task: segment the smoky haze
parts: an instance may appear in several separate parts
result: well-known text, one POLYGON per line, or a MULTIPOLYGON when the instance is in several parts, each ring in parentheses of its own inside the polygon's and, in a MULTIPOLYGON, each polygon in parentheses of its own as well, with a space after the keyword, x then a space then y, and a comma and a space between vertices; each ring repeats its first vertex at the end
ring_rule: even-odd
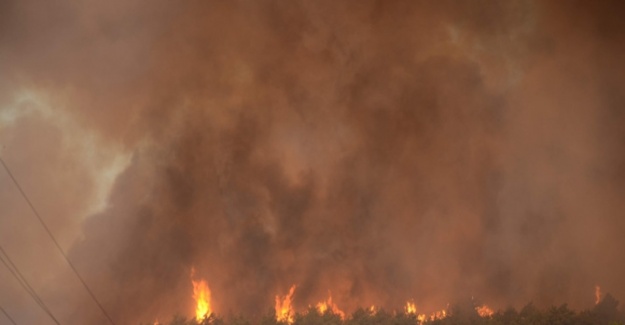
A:
MULTIPOLYGON (((259 317, 272 309, 274 298, 296 284, 294 306, 300 310, 332 294, 334 302, 347 311, 369 304, 397 310, 410 298, 425 312, 473 297, 495 308, 518 307, 532 301, 539 306, 566 303, 581 309, 593 305, 595 284, 625 300, 625 200, 625 60, 625 12, 621 1, 175 1, 0 1, 0 153, 104 307, 120 325, 169 318, 176 312, 193 315, 191 268, 210 284, 215 312, 259 317)), ((72 324, 105 324, 105 319, 61 259, 4 171, 0 176, 0 241, 60 320, 72 324)), ((0 304, 22 323, 48 322, 4 269, 0 273, 0 304)))

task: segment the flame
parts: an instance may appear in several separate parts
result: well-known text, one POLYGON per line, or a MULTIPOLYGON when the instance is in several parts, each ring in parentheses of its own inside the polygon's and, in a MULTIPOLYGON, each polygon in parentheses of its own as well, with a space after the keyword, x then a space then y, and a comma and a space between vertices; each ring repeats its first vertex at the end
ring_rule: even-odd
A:
POLYGON ((431 317, 429 317, 431 321, 444 319, 445 318, 447 317, 447 311, 445 310, 439 310, 441 311, 436 311, 429 316, 431 317))
POLYGON ((328 300, 317 303, 316 307, 320 314, 322 314, 327 313, 325 312, 329 310, 334 314, 339 315, 341 319, 345 319, 345 313, 341 310, 339 309, 337 305, 333 303, 331 294, 329 294, 328 300))
POLYGON ((480 316, 483 317, 489 317, 493 315, 494 313, 494 312, 491 308, 486 305, 480 305, 482 306, 477 306, 475 309, 480 316))
POLYGON ((377 313, 377 307, 376 309, 375 305, 371 305, 368 309, 369 312, 371 312, 369 313, 373 315, 377 313))
POLYGON ((408 301, 407 303, 406 301, 405 312, 407 314, 416 314, 416 306, 414 302, 412 302, 408 301))
POLYGON ((599 304, 599 303, 601 300, 601 290, 600 286, 596 285, 595 288, 595 304, 599 304))
POLYGON ((416 304, 414 302, 408 301, 405 306, 404 309, 406 314, 409 315, 415 315, 418 323, 423 323, 427 320, 427 316, 424 314, 417 314, 416 304))
MULTIPOLYGON (((211 293, 206 281, 202 279, 198 281, 192 279, 193 289, 193 297, 196 302, 196 320, 201 321, 212 314, 211 301, 211 293)), ((195 272, 195 271, 193 268, 191 271, 192 278, 195 272)))
POLYGON ((440 320, 447 317, 447 312, 445 309, 434 312, 428 316, 425 314, 418 314, 417 311, 415 302, 407 301, 404 309, 406 314, 411 315, 415 315, 418 323, 422 324, 429 320, 432 321, 436 320, 440 320))
POLYGON ((294 284, 290 289, 288 294, 282 299, 280 299, 280 296, 276 296, 275 301, 275 308, 276 320, 280 322, 285 322, 291 325, 294 321, 294 314, 292 306, 292 298, 296 287, 294 284))

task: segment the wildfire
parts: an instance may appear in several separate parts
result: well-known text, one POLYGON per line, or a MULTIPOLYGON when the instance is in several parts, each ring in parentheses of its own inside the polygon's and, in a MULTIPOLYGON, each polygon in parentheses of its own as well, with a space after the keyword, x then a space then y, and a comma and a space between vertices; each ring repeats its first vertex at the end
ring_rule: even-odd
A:
MULTIPOLYGON (((193 285, 193 297, 196 302, 196 320, 199 322, 203 321, 212 314, 211 299, 211 292, 205 279, 194 280, 195 269, 191 269, 191 281, 193 285)), ((275 316, 277 321, 289 325, 294 323, 295 314, 292 303, 296 285, 292 285, 285 296, 276 295, 275 300, 275 316)), ((446 309, 436 311, 428 315, 417 312, 416 304, 412 301, 407 301, 404 307, 405 314, 410 315, 414 315, 418 324, 423 324, 430 321, 440 320, 446 318, 448 314, 446 309)), ((329 293, 327 300, 319 302, 314 306, 321 315, 330 312, 337 315, 342 319, 346 319, 346 313, 337 306, 333 301, 331 293, 329 293)), ((492 309, 486 305, 481 305, 474 308, 480 317, 490 317, 495 313, 492 309)), ((600 286, 595 286, 595 291, 596 303, 599 303, 601 296, 600 286)), ((371 305, 367 310, 371 315, 375 315, 379 311, 375 305, 371 305)), ((160 323, 156 319, 155 325, 160 323)))
POLYGON ((427 316, 424 314, 417 314, 416 304, 414 302, 408 301, 406 304, 404 308, 406 314, 411 315, 415 315, 418 322, 419 323, 423 323, 427 320, 427 316))
POLYGON ((288 294, 282 299, 278 296, 276 296, 275 301, 275 313, 277 321, 281 322, 285 322, 291 325, 294 321, 294 314, 292 304, 292 298, 296 287, 294 284, 290 289, 288 294))
POLYGON ((445 318, 447 317, 447 311, 445 310, 439 310, 441 311, 436 311, 429 316, 431 317, 429 317, 431 321, 444 319, 445 318))
POLYGON ((480 305, 482 306, 477 306, 475 309, 480 316, 483 317, 489 317, 493 315, 494 313, 494 311, 492 309, 485 305, 480 305))
MULTIPOLYGON (((198 281, 192 279, 193 289, 193 297, 196 302, 196 320, 201 321, 212 314, 211 301, 211 293, 206 281, 202 279, 198 281)), ((195 271, 192 268, 191 276, 193 277, 195 271)))
POLYGON ((415 315, 418 323, 422 324, 428 320, 432 321, 437 320, 443 319, 443 318, 447 317, 447 312, 445 309, 434 312, 428 316, 425 314, 417 313, 416 305, 414 302, 408 301, 404 307, 405 313, 411 315, 415 315))
POLYGON ((595 288, 595 304, 599 304, 599 303, 601 300, 601 290, 600 286, 596 285, 595 288))
POLYGON ((337 305, 333 303, 331 294, 329 294, 328 300, 317 303, 316 307, 320 314, 324 314, 325 312, 329 310, 333 313, 340 316, 341 319, 345 319, 345 313, 341 310, 339 309, 337 305))
POLYGON ((404 309, 406 314, 416 314, 416 306, 414 302, 412 302, 408 301, 404 309))

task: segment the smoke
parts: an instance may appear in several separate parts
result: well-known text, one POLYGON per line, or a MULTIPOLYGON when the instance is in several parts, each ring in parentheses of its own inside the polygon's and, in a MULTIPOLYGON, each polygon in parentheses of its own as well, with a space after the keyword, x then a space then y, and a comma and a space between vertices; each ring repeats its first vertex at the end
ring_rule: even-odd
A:
MULTIPOLYGON (((498 309, 533 302, 539 305, 567 303, 580 308, 593 304, 595 284, 621 298, 625 297, 622 255, 624 222, 622 196, 625 190, 623 62, 625 27, 616 0, 598 4, 520 0, 504 2, 406 1, 238 1, 222 2, 121 1, 41 4, 30 1, 2 1, 0 10, 0 152, 111 316, 121 324, 168 318, 176 311, 192 315, 190 268, 209 282, 216 313, 259 316, 270 310, 274 297, 297 283, 293 304, 301 309, 332 294, 334 300, 345 311, 372 304, 393 309, 412 298, 420 309, 433 310, 472 296, 498 309)), ((105 319, 70 273, 5 175, 0 177, 1 242, 24 269, 58 317, 71 323, 104 324, 105 319)), ((46 322, 6 272, 2 274, 0 304, 24 322, 46 322)))

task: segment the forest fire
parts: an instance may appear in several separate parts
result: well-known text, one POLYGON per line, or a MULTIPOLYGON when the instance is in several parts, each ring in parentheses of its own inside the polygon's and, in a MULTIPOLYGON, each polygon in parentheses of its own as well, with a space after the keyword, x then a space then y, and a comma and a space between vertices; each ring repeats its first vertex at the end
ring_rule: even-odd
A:
POLYGON ((429 320, 431 321, 435 320, 439 320, 447 317, 447 311, 443 309, 443 310, 436 311, 428 316, 422 313, 418 315, 416 305, 413 301, 408 301, 404 307, 404 312, 408 315, 415 315, 417 319, 418 323, 423 323, 429 320))
MULTIPOLYGON (((308 310, 297 311, 293 303, 293 299, 297 285, 292 285, 285 296, 275 295, 275 318, 276 324, 290 325, 297 324, 302 324, 306 322, 307 317, 318 317, 314 315, 330 315, 340 318, 340 324, 346 324, 353 321, 360 322, 369 317, 374 318, 379 316, 386 317, 397 317, 405 320, 407 315, 413 325, 423 325, 449 318, 454 319, 467 316, 463 313, 455 313, 453 308, 448 307, 429 313, 420 313, 414 300, 406 301, 402 309, 392 309, 388 311, 374 305, 356 312, 351 316, 341 309, 333 300, 331 292, 328 293, 328 298, 313 305, 308 305, 308 310), (363 317, 362 310, 365 313, 363 317)), ((195 318, 198 324, 213 324, 220 317, 214 315, 211 306, 211 292, 205 279, 193 280, 194 271, 192 269, 193 296, 196 302, 196 313, 195 318)), ((473 311, 486 322, 492 319, 498 320, 503 314, 484 304, 477 304, 473 301, 473 311)), ((595 292, 596 303, 604 305, 603 301, 611 301, 607 303, 615 310, 618 303, 614 301, 608 293, 603 300, 600 286, 595 286, 595 292)), ((607 317, 618 319, 617 311, 612 311, 607 317)), ((335 323, 337 318, 322 318, 327 320, 332 319, 335 323)), ((320 318, 310 318, 318 321, 320 318)), ((569 315, 575 315, 574 311, 569 315)), ((155 325, 160 323, 156 320, 155 325)))
POLYGON ((491 308, 486 305, 480 305, 482 306, 477 306, 475 309, 480 316, 483 317, 491 317, 494 313, 494 312, 491 308))
POLYGON ((430 322, 431 321, 443 319, 447 317, 447 314, 448 316, 447 310, 443 309, 443 310, 433 312, 429 317, 430 322))
MULTIPOLYGON (((196 271, 192 270, 193 297, 196 302, 196 306, 195 317, 198 323, 201 323, 211 316, 213 312, 211 305, 211 292, 205 279, 194 280, 193 276, 196 271)), ((289 324, 294 324, 296 313, 293 304, 293 298, 297 285, 292 285, 285 296, 275 295, 275 318, 277 322, 289 324)), ((406 315, 411 315, 416 318, 416 324, 422 324, 431 321, 440 320, 449 316, 447 309, 443 309, 435 311, 428 315, 424 313, 418 313, 416 304, 411 300, 406 302, 403 308, 406 315)), ((336 305, 330 292, 326 300, 318 302, 314 307, 319 314, 324 314, 329 313, 339 316, 341 320, 346 320, 349 316, 336 305)), ((494 310, 486 305, 475 306, 475 310, 481 318, 491 317, 495 314, 494 310)), ((372 305, 365 310, 372 316, 378 314, 378 307, 372 305)), ((600 298, 600 290, 598 286, 596 288, 596 293, 600 298)), ((397 312, 392 313, 397 315, 397 312)))
POLYGON ((416 304, 414 302, 408 301, 405 306, 404 310, 407 315, 415 315, 419 323, 424 323, 427 318, 425 314, 417 314, 416 308, 416 304))
MULTIPOLYGON (((204 324, 214 314, 211 305, 211 292, 205 279, 194 280, 195 269, 191 269, 191 279, 193 286, 193 297, 196 302, 195 318, 199 324, 204 324)), ((285 296, 275 295, 275 321, 289 325, 295 324, 296 311, 293 305, 293 298, 297 285, 292 285, 285 296)), ((443 319, 454 315, 449 313, 449 304, 446 308, 427 314, 418 312, 416 303, 412 300, 408 300, 403 307, 403 313, 415 318, 415 325, 419 325, 443 319)), ((341 310, 333 300, 331 292, 328 292, 328 298, 319 302, 314 305, 308 305, 312 310, 316 310, 321 315, 328 313, 339 316, 341 321, 346 321, 350 317, 345 311, 341 310)), ((482 318, 490 318, 495 317, 497 313, 490 307, 485 304, 481 304, 474 307, 475 312, 482 318)), ((602 299, 601 289, 598 285, 594 287, 595 305, 601 303, 602 299)), ((364 309, 369 315, 369 317, 373 317, 378 313, 380 309, 374 305, 364 309)), ((399 315, 402 313, 397 311, 392 311, 392 315, 399 315)), ((298 315, 306 316, 311 312, 304 312, 298 315)), ((154 324, 160 324, 157 319, 154 324)))
POLYGON ((416 314, 416 307, 415 303, 409 301, 410 302, 407 302, 405 307, 404 307, 406 315, 407 314, 416 314))
POLYGON ((289 289, 289 293, 282 299, 277 295, 275 299, 275 312, 276 320, 280 322, 285 322, 291 325, 294 321, 294 313, 292 305, 292 299, 296 286, 294 285, 289 289))
POLYGON ((596 285, 595 288, 595 305, 599 304, 601 300, 601 290, 600 286, 596 285))
MULTIPOLYGON (((211 294, 210 290, 206 281, 202 279, 198 281, 192 279, 193 289, 193 297, 196 302, 196 318, 199 322, 208 317, 212 314, 211 299, 211 294)), ((194 273, 194 270, 192 270, 192 277, 194 273)))
POLYGON ((323 314, 330 310, 333 314, 339 315, 341 319, 345 319, 345 312, 339 309, 337 305, 333 303, 331 294, 329 294, 328 300, 317 303, 316 307, 320 314, 323 314))

